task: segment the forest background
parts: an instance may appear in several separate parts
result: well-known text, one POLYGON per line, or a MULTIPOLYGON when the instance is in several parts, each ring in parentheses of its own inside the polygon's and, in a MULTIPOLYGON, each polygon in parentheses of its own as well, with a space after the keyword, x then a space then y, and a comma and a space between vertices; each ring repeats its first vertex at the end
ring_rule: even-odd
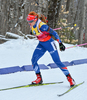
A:
MULTIPOLYGON (((73 44, 78 44, 87 43, 87 0, 0 0, 0 43, 2 43, 8 40, 9 36, 5 33, 10 32, 19 35, 24 36, 26 39, 26 35, 28 37, 29 32, 30 34, 30 28, 26 20, 27 16, 30 11, 34 11, 38 13, 41 17, 41 14, 43 14, 47 17, 48 23, 47 23, 50 27, 54 29, 57 28, 62 27, 62 29, 60 30, 56 30, 61 38, 63 42, 73 44)), ((31 38, 30 35, 29 38, 31 38)))

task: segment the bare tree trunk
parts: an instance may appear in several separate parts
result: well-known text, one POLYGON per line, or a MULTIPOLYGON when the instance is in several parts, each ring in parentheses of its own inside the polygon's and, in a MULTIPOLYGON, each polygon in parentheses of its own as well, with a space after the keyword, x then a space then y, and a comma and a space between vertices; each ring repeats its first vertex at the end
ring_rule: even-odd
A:
POLYGON ((71 0, 67 0, 66 5, 66 11, 69 11, 70 1, 71 0))
POLYGON ((39 0, 39 6, 41 7, 38 8, 38 12, 39 16, 41 16, 42 6, 42 0, 39 0))
POLYGON ((6 6, 7 8, 7 1, 6 0, 2 1, 4 0, 0 0, 0 34, 5 35, 5 33, 7 30, 7 19, 8 21, 7 11, 6 6))
POLYGON ((74 20, 74 24, 76 24, 77 26, 75 27, 74 28, 73 32, 75 36, 75 39, 78 39, 78 30, 77 29, 78 25, 78 17, 79 13, 78 15, 79 8, 78 10, 79 2, 80 1, 76 0, 75 5, 75 13, 74 20))
MULTIPOLYGON (((84 42, 87 43, 87 0, 85 0, 85 29, 84 38, 84 42)), ((86 46, 87 48, 87 45, 86 46)))
POLYGON ((83 42, 83 35, 84 31, 83 33, 84 27, 84 19, 83 21, 84 17, 84 0, 80 0, 79 5, 79 14, 78 23, 79 27, 78 34, 78 44, 84 43, 83 42))
POLYGON ((60 9, 61 7, 61 2, 64 0, 49 0, 48 3, 49 1, 48 10, 48 21, 49 19, 48 25, 53 28, 55 28, 57 24, 59 16, 60 9))

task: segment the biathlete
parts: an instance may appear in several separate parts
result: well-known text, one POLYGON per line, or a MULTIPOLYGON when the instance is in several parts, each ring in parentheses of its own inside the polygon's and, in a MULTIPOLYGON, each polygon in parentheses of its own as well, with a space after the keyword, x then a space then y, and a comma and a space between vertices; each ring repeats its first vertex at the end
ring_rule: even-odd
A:
POLYGON ((49 52, 52 58, 55 63, 61 70, 67 78, 68 82, 69 82, 71 87, 75 85, 75 81, 74 80, 71 76, 67 68, 60 60, 56 45, 54 41, 51 36, 52 35, 55 37, 59 44, 60 50, 63 51, 65 50, 65 46, 63 44, 56 31, 55 31, 46 24, 46 19, 42 16, 43 17, 39 17, 39 16, 36 12, 32 11, 28 14, 27 20, 30 26, 32 32, 31 33, 31 34, 36 36, 39 41, 39 42, 33 54, 32 59, 31 58, 33 68, 36 74, 37 78, 35 81, 32 81, 32 84, 42 84, 43 81, 42 78, 39 66, 37 62, 45 53, 47 51, 49 52))

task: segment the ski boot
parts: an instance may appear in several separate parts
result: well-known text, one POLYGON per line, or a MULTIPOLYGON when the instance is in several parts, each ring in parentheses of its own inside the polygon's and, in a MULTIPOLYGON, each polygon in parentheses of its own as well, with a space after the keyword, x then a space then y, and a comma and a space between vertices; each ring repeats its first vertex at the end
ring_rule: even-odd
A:
POLYGON ((35 81, 32 81, 32 84, 42 84, 43 81, 40 73, 38 73, 36 74, 37 78, 35 81))
POLYGON ((74 80, 69 73, 67 76, 66 74, 67 79, 70 84, 70 87, 73 87, 75 85, 75 81, 74 80))

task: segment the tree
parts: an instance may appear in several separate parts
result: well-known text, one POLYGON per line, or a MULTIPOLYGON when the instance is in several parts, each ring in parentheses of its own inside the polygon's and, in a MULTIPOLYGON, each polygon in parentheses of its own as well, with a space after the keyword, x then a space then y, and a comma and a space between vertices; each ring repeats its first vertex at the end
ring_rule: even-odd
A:
POLYGON ((79 0, 79 6, 78 11, 79 9, 78 13, 79 11, 78 18, 78 24, 79 28, 78 33, 78 44, 84 43, 83 42, 83 37, 84 29, 85 25, 84 27, 84 20, 85 22, 84 17, 85 17, 84 14, 85 16, 84 9, 85 0, 79 0))
POLYGON ((84 21, 85 25, 85 29, 84 38, 84 42, 87 43, 87 0, 85 0, 85 23, 84 21))
POLYGON ((70 10, 69 11, 67 19, 68 23, 70 23, 74 26, 74 24, 77 24, 77 27, 74 27, 73 31, 73 34, 75 34, 75 38, 78 39, 78 44, 84 43, 84 39, 86 39, 86 22, 85 24, 86 20, 86 8, 85 3, 86 5, 87 0, 67 0, 66 6, 66 10, 70 10))
POLYGON ((61 4, 62 0, 48 0, 48 21, 49 19, 48 25, 53 28, 55 28, 57 24, 59 16, 60 8, 61 8, 61 4))
POLYGON ((46 7, 47 9, 47 0, 32 0, 34 1, 30 0, 0 0, 0 27, 1 31, 0 29, 0 34, 6 35, 4 34, 8 31, 15 33, 16 34, 20 33, 16 30, 19 30, 23 32, 24 34, 28 34, 30 30, 30 29, 26 20, 26 18, 28 14, 30 11, 34 11, 38 13, 42 13, 46 15, 47 17, 46 13, 47 15, 46 7), (17 26, 15 30, 14 26, 17 26), (43 10, 44 12, 41 11, 43 10))

